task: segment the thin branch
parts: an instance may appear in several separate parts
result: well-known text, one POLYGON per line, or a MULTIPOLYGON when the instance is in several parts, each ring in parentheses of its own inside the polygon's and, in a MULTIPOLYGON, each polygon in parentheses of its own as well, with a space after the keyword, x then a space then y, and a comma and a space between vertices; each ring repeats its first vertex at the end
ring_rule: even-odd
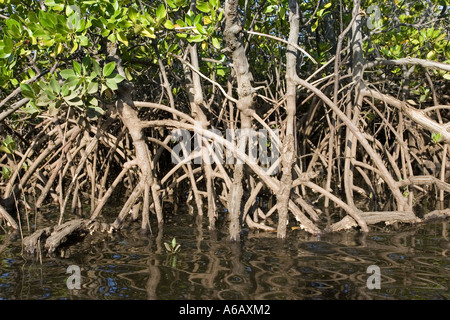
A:
POLYGON ((229 96, 220 84, 212 80, 203 74, 198 70, 191 65, 188 61, 177 55, 171 54, 171 55, 179 60, 184 64, 186 65, 193 71, 199 75, 206 80, 217 86, 226 98, 233 102, 237 104, 238 102, 239 101, 233 98, 234 97, 229 96))
POLYGON ((253 31, 246 31, 244 30, 245 33, 256 35, 265 37, 284 43, 292 46, 303 53, 304 54, 316 64, 318 64, 318 62, 307 52, 302 48, 296 44, 290 43, 288 41, 278 37, 266 34, 253 31))

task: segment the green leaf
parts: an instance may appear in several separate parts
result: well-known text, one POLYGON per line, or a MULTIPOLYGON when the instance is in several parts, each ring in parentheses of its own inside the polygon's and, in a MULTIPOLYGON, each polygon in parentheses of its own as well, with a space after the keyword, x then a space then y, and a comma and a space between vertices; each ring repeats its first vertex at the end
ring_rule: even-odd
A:
POLYGON ((89 41, 87 37, 85 36, 79 36, 78 38, 80 41, 80 46, 87 46, 89 45, 89 41))
POLYGON ((115 73, 117 74, 113 74, 107 77, 107 80, 110 80, 116 83, 117 84, 123 81, 124 79, 124 77, 119 74, 115 73))
POLYGON ((107 38, 110 42, 115 43, 116 41, 116 35, 113 33, 111 33, 107 38))
POLYGON ((61 95, 64 97, 68 95, 69 95, 70 91, 68 85, 66 84, 64 84, 61 89, 61 95))
POLYGON ((87 73, 87 71, 90 67, 91 65, 91 60, 89 56, 85 56, 82 60, 82 65, 83 73, 87 73))
POLYGON ((186 25, 186 24, 183 20, 179 19, 177 21, 176 19, 176 24, 181 27, 185 27, 186 25))
POLYGON ((73 68, 76 74, 76 75, 80 76, 81 74, 81 66, 77 61, 73 61, 73 68))
POLYGON ((188 42, 202 42, 204 40, 204 36, 200 35, 195 35, 197 36, 192 36, 188 38, 188 42))
POLYGON ((211 5, 209 3, 205 2, 197 2, 196 8, 200 11, 205 13, 209 13, 211 10, 211 5))
POLYGON ((225 76, 226 74, 225 69, 222 67, 217 67, 216 72, 218 76, 225 76))
POLYGON ((269 5, 264 11, 264 13, 270 13, 274 11, 274 7, 273 5, 269 5))
POLYGON ((23 96, 27 98, 34 99, 35 97, 35 95, 33 89, 28 84, 22 83, 20 85, 21 91, 23 96))
POLYGON ((28 105, 27 103, 27 106, 22 108, 23 111, 30 115, 34 115, 38 114, 40 110, 34 105, 29 103, 28 105))
POLYGON ((72 106, 79 106, 83 105, 83 101, 78 97, 75 97, 75 98, 71 100, 67 99, 67 97, 64 97, 65 102, 69 105, 72 106))
POLYGON ((93 68, 94 72, 98 75, 101 75, 102 74, 101 69, 99 63, 95 60, 93 58, 92 63, 93 68))
POLYGON ((69 89, 74 90, 75 90, 78 85, 80 81, 80 78, 78 77, 70 77, 66 79, 66 83, 65 83, 68 87, 69 89))
POLYGON ((69 100, 71 100, 79 96, 77 92, 78 91, 71 91, 70 94, 65 95, 64 98, 64 99, 69 100))
POLYGON ((6 52, 2 49, 4 48, 0 48, 0 59, 5 59, 10 57, 11 56, 11 52, 6 52))
POLYGON ((48 106, 48 114, 51 116, 56 116, 58 114, 59 110, 56 106, 56 103, 50 103, 48 106))
POLYGON ((133 79, 133 78, 128 68, 125 68, 124 71, 126 76, 129 81, 132 81, 133 79))
POLYGON ((164 4, 162 4, 157 8, 156 13, 157 19, 160 20, 164 19, 166 16, 166 9, 164 4))
POLYGON ((98 106, 98 104, 99 104, 97 99, 94 97, 90 97, 88 100, 88 104, 94 106, 98 106))
POLYGON ((175 248, 176 244, 176 239, 174 238, 173 237, 172 241, 171 245, 172 243, 172 248, 175 248))
POLYGON ((3 143, 3 145, 7 147, 11 154, 15 152, 14 151, 16 148, 16 144, 15 142, 10 135, 8 135, 3 143))
POLYGON ((117 39, 128 47, 128 40, 125 34, 121 31, 117 33, 117 39))
POLYGON ((114 61, 111 62, 107 64, 103 67, 103 75, 104 77, 108 76, 112 73, 115 68, 116 65, 114 61))
POLYGON ((313 32, 317 29, 319 21, 317 18, 316 20, 312 27, 311 28, 312 33, 313 32))
POLYGON ((428 52, 428 55, 427 53, 426 57, 428 60, 433 60, 435 58, 436 54, 436 52, 432 50, 433 51, 428 52))
POLYGON ((173 9, 176 9, 177 7, 173 1, 174 0, 166 0, 167 4, 173 9))
POLYGON ((106 86, 112 90, 117 90, 118 88, 117 84, 114 80, 110 79, 109 79, 107 80, 106 81, 106 86))
POLYGON ((193 21, 193 25, 196 26, 196 25, 201 23, 203 20, 203 14, 199 14, 197 15, 196 15, 193 21))
POLYGON ((110 33, 110 30, 106 29, 104 29, 101 31, 101 35, 104 37, 108 37, 110 33))
POLYGON ((207 34, 206 30, 204 28, 201 24, 196 24, 195 26, 197 31, 202 34, 205 35, 207 34))
POLYGON ((220 40, 216 37, 213 37, 211 38, 212 44, 216 49, 220 50, 221 46, 220 44, 220 40))
POLYGON ((70 52, 71 54, 75 52, 78 48, 78 41, 77 43, 74 39, 73 44, 73 46, 70 52))
POLYGON ((167 29, 171 30, 174 29, 174 25, 173 24, 170 20, 166 20, 165 24, 164 22, 164 27, 167 29))
POLYGON ((87 93, 90 94, 94 94, 98 92, 98 83, 93 81, 89 83, 87 89, 87 93))
POLYGON ((137 18, 138 14, 138 12, 134 7, 130 7, 128 10, 128 15, 133 22, 136 23, 137 18))
POLYGON ((45 0, 45 2, 44 2, 46 6, 51 7, 53 7, 57 5, 58 4, 54 1, 56 0, 45 0))
POLYGON ((60 72, 60 76, 65 79, 67 79, 71 77, 77 77, 73 69, 65 69, 60 72))
POLYGON ((50 85, 54 93, 59 94, 61 89, 59 82, 53 77, 50 80, 50 85))
POLYGON ((11 154, 10 150, 5 146, 0 146, 0 152, 5 152, 3 153, 11 154))
POLYGON ((52 101, 52 100, 48 98, 47 94, 41 94, 35 102, 37 106, 48 106, 52 101))
POLYGON ((87 117, 91 119, 92 120, 97 120, 99 116, 100 116, 104 114, 104 110, 101 108, 97 106, 88 106, 86 109, 86 113, 87 117))
POLYGON ((142 35, 146 37, 153 38, 153 39, 157 37, 154 34, 154 30, 153 32, 152 28, 143 28, 141 32, 142 35))
POLYGON ((56 99, 56 95, 51 91, 49 90, 45 90, 44 92, 47 96, 50 101, 52 101, 56 99))
POLYGON ((444 74, 443 77, 444 79, 449 80, 450 80, 450 74, 448 73, 446 74, 444 74))

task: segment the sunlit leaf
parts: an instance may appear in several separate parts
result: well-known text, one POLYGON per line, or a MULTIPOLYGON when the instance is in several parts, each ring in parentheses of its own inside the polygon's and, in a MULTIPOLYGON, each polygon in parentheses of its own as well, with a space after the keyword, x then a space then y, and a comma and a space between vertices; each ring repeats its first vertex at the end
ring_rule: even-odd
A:
POLYGON ((118 88, 117 84, 114 80, 110 79, 109 79, 107 80, 106 81, 106 86, 112 90, 117 90, 118 88))
POLYGON ((110 75, 113 71, 115 68, 116 64, 113 60, 112 62, 110 62, 103 67, 103 73, 102 73, 105 77, 110 75))
POLYGON ((73 61, 73 70, 75 71, 76 75, 81 75, 81 66, 77 61, 73 61))
POLYGON ((157 8, 156 13, 157 19, 160 20, 164 19, 166 16, 166 9, 164 4, 162 4, 157 8))
POLYGON ((117 37, 118 40, 124 44, 126 45, 124 46, 128 46, 128 40, 124 32, 120 31, 122 32, 118 32, 117 37))
POLYGON ((170 30, 174 29, 174 25, 173 24, 170 20, 166 20, 165 24, 164 22, 164 27, 170 30))
POLYGON ((212 37, 211 40, 212 44, 216 49, 220 49, 221 48, 220 41, 217 37, 212 37))
POLYGON ((138 12, 134 7, 130 7, 128 10, 128 15, 133 22, 136 23, 138 12))

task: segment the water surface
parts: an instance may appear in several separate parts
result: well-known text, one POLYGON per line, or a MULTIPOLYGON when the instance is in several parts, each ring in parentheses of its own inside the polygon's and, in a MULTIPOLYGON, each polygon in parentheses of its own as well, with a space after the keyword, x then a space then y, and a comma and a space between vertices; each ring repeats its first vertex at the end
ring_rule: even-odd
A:
POLYGON ((59 250, 52 257, 45 254, 30 256, 22 252, 20 235, 0 233, 0 299, 199 299, 249 299, 287 299, 291 300, 304 299, 450 299, 450 239, 447 235, 449 222, 437 222, 424 225, 376 228, 368 234, 352 231, 313 237, 298 230, 291 230, 286 241, 282 242, 276 239, 276 234, 264 232, 244 232, 240 243, 228 243, 225 232, 209 232, 202 221, 195 217, 184 214, 175 216, 160 230, 154 225, 152 235, 139 233, 139 224, 130 225, 115 234, 96 234, 86 237, 83 241, 59 250), (81 270, 81 290, 69 290, 66 284, 69 274, 65 272, 70 265, 78 265, 81 270), (381 273, 381 289, 367 289, 367 268, 371 265, 379 266, 381 273), (170 243, 174 236, 181 247, 179 253, 172 255, 165 250, 164 242, 170 243))

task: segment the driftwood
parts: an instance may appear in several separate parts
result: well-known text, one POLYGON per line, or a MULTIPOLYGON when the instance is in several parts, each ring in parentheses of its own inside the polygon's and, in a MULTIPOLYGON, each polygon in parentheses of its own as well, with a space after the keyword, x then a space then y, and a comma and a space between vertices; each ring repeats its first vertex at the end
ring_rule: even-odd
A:
POLYGON ((87 224, 90 220, 80 219, 76 219, 67 222, 59 226, 55 227, 53 231, 50 236, 46 239, 45 247, 48 251, 50 253, 54 252, 62 243, 66 242, 69 236, 75 233, 85 233, 88 231, 87 224))
POLYGON ((53 229, 52 227, 48 227, 46 228, 38 229, 32 234, 31 235, 24 238, 23 243, 26 252, 33 254, 38 247, 39 241, 43 239, 44 237, 48 237, 51 233, 53 229))
POLYGON ((437 188, 438 188, 447 192, 450 192, 450 184, 440 180, 435 177, 431 176, 413 176, 398 182, 398 185, 402 187, 405 186, 413 184, 416 185, 430 185, 435 184, 437 188))
POLYGON ((346 216, 338 222, 335 223, 330 226, 327 231, 332 232, 337 232, 343 230, 348 230, 358 226, 357 225, 356 221, 350 216, 348 215, 346 216))
POLYGON ((49 227, 36 230, 34 233, 24 238, 23 244, 27 253, 33 254, 38 247, 39 243, 44 241, 46 238, 45 247, 48 251, 50 253, 54 252, 57 248, 68 240, 72 236, 84 236, 89 233, 91 234, 96 231, 105 232, 111 232, 112 228, 109 224, 86 219, 75 219, 67 222, 59 226, 53 227, 49 227))
POLYGON ((422 220, 425 221, 435 220, 440 219, 444 219, 450 217, 450 207, 449 209, 439 210, 435 210, 425 214, 422 220))
POLYGON ((378 212, 364 212, 360 213, 361 218, 365 220, 367 224, 374 224, 385 221, 386 225, 398 222, 416 223, 422 221, 415 216, 413 212, 403 211, 388 211, 384 212, 379 210, 378 212))
MULTIPOLYGON (((397 222, 413 223, 417 223, 423 221, 416 217, 413 212, 395 211, 387 211, 385 212, 379 211, 375 212, 360 212, 359 215, 368 225, 375 224, 383 222, 387 225, 397 222)), ((341 220, 333 224, 329 227, 327 231, 334 232, 351 229, 358 226, 355 220, 351 216, 346 216, 341 220)))

